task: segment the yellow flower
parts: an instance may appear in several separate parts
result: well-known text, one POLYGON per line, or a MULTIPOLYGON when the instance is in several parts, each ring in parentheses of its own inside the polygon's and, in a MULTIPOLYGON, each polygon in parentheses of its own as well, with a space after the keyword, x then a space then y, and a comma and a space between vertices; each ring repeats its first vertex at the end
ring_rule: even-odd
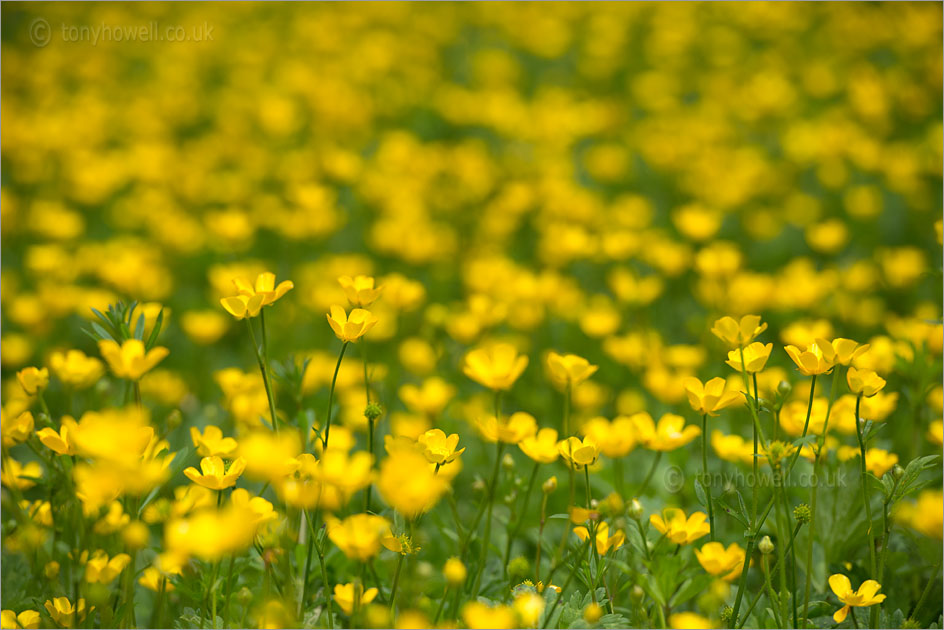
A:
POLYGON ((766 365, 773 348, 773 344, 769 343, 765 345, 760 342, 754 342, 746 346, 729 351, 726 363, 738 372, 746 371, 748 373, 753 374, 762 371, 766 365), (742 351, 745 365, 746 369, 742 368, 742 351))
POLYGON ((109 584, 118 576, 131 561, 130 555, 124 553, 118 554, 110 559, 106 553, 102 550, 98 550, 89 559, 86 565, 85 578, 87 582, 94 583, 109 584))
POLYGON ((381 462, 377 485, 379 493, 388 504, 408 519, 413 519, 430 509, 448 489, 448 481, 441 475, 435 475, 424 455, 415 450, 397 449, 381 462))
MULTIPOLYGON (((866 469, 877 477, 881 477, 900 461, 897 455, 883 449, 871 448, 866 451, 866 469)), ((856 455, 861 454, 857 452, 856 455)))
POLYGON ((301 452, 301 440, 297 431, 285 429, 276 434, 268 430, 257 430, 241 435, 236 455, 245 460, 246 473, 248 477, 275 483, 294 472, 299 466, 298 456, 301 452))
POLYGON ((669 626, 674 630, 702 630, 714 628, 715 624, 711 620, 696 613, 688 612, 672 613, 668 618, 669 626))
POLYGON ((406 384, 399 388, 399 396, 406 406, 412 411, 425 414, 429 416, 436 416, 441 413, 451 399, 455 396, 456 388, 439 377, 433 377, 423 381, 422 385, 406 384))
POLYGON ((429 462, 440 465, 453 462, 466 448, 455 450, 459 440, 458 434, 452 434, 447 437, 445 433, 439 429, 433 429, 427 431, 418 437, 418 442, 423 448, 423 453, 429 462))
POLYGON ((551 428, 542 428, 535 434, 525 438, 518 443, 519 448, 530 458, 536 462, 545 464, 554 462, 558 457, 559 453, 558 448, 558 434, 556 430, 551 428))
POLYGON ((630 416, 635 426, 638 440, 648 449, 658 451, 669 451, 674 450, 689 443, 701 434, 701 429, 694 425, 685 426, 685 421, 683 417, 675 414, 665 414, 661 417, 656 425, 650 415, 644 411, 630 416))
POLYGON ((145 353, 145 347, 142 341, 135 339, 126 340, 120 347, 114 340, 99 340, 100 353, 107 361, 113 373, 120 378, 136 381, 166 357, 169 353, 168 349, 158 346, 145 353))
POLYGON ((741 436, 736 434, 728 435, 724 435, 720 430, 713 430, 711 436, 711 446, 720 459, 731 462, 742 463, 747 465, 751 465, 754 459, 753 454, 753 445, 741 436))
POLYGON ((729 545, 726 550, 720 542, 708 542, 699 549, 695 549, 696 558, 705 571, 714 576, 719 576, 729 582, 740 577, 745 557, 745 550, 736 543, 729 545))
POLYGON ((512 605, 513 610, 518 616, 521 628, 536 628, 538 624, 545 607, 545 599, 536 592, 529 589, 524 589, 515 596, 512 605))
POLYGON ((560 388, 573 387, 586 380, 597 371, 598 366, 590 364, 588 360, 575 354, 568 354, 562 355, 552 351, 547 355, 547 365, 551 381, 560 388))
POLYGON ((761 323, 761 317, 757 315, 745 315, 738 321, 728 315, 716 320, 710 331, 732 348, 736 348, 747 345, 767 328, 767 323, 761 323))
POLYGON ((261 294, 248 295, 240 294, 239 295, 226 297, 220 300, 224 309, 238 320, 255 317, 258 315, 263 305, 264 296, 261 294))
POLYGON ((25 490, 33 487, 37 483, 31 478, 41 478, 43 473, 41 465, 35 461, 31 461, 23 465, 11 457, 6 457, 3 461, 3 469, 0 478, 4 486, 16 488, 20 490, 25 490))
POLYGON ((205 509, 196 511, 185 518, 176 518, 166 523, 164 533, 165 549, 171 553, 171 557, 185 559, 193 555, 205 561, 216 561, 225 555, 243 551, 250 546, 257 531, 255 517, 247 507, 231 503, 221 510, 205 509))
POLYGON ((517 619, 513 609, 509 606, 501 605, 491 606, 479 601, 472 601, 465 604, 462 611, 462 619, 466 627, 472 630, 489 629, 495 630, 517 628, 517 619))
POLYGON ((858 369, 850 366, 847 372, 847 382, 851 392, 858 395, 869 397, 873 396, 885 387, 886 381, 872 370, 866 369, 858 369))
POLYGON ((603 417, 594 417, 584 423, 580 430, 582 434, 592 439, 599 447, 601 452, 608 457, 613 458, 625 456, 635 448, 637 441, 635 422, 629 416, 618 416, 611 422, 603 417))
POLYGON ((833 367, 833 360, 829 357, 834 357, 835 353, 830 343, 822 339, 818 339, 809 345, 806 350, 802 350, 792 345, 785 346, 785 350, 797 366, 801 373, 808 376, 812 376, 830 373, 833 367))
POLYGON ((239 295, 253 297, 258 295, 262 297, 261 306, 266 306, 271 304, 278 300, 290 290, 294 288, 293 282, 288 280, 284 281, 275 286, 275 274, 270 272, 259 273, 254 284, 250 284, 248 280, 244 278, 238 278, 233 280, 239 295))
POLYGON ((722 409, 737 403, 741 401, 741 394, 735 392, 725 391, 726 381, 719 377, 714 378, 703 384, 698 378, 688 377, 684 383, 691 407, 698 413, 714 416, 722 409))
POLYGON ((93 607, 86 611, 86 603, 84 598, 78 600, 74 607, 67 597, 58 597, 51 601, 47 600, 45 603, 45 607, 54 621, 65 628, 73 627, 76 620, 81 623, 85 619, 87 612, 91 612, 95 608, 93 607))
POLYGON ((358 275, 353 277, 345 275, 338 278, 338 282, 344 291, 349 303, 353 306, 364 308, 369 306, 378 299, 384 287, 382 286, 374 287, 375 281, 373 277, 362 275, 358 275))
MULTIPOLYGON (((618 531, 612 536, 608 536, 608 524, 605 522, 600 522, 596 524, 595 535, 595 545, 598 553, 602 556, 606 554, 609 550, 617 550, 625 543, 625 535, 622 531, 618 531)), ((572 529, 581 541, 586 541, 589 536, 589 530, 584 526, 579 526, 572 529)))
POLYGON ((200 463, 201 472, 193 467, 189 467, 184 470, 184 474, 192 481, 211 490, 222 490, 229 487, 235 486, 237 480, 245 469, 246 461, 241 456, 233 461, 227 469, 219 456, 203 457, 200 463))
POLYGON ((55 352, 50 355, 50 365, 59 380, 67 386, 77 389, 84 389, 93 385, 100 379, 104 372, 104 366, 101 361, 93 357, 89 357, 80 351, 72 349, 65 353, 61 352, 55 352))
POLYGON ((32 396, 47 388, 49 380, 48 368, 37 368, 31 366, 17 372, 16 376, 19 383, 26 394, 32 396))
POLYGON ((940 540, 944 534, 944 493, 940 490, 933 490, 927 489, 920 492, 916 501, 903 501, 899 503, 894 514, 896 520, 901 522, 930 538, 940 540))
POLYGON ((228 328, 228 320, 221 314, 214 310, 186 311, 180 318, 181 327, 187 336, 195 343, 201 345, 211 345, 220 339, 228 328))
POLYGON ((467 577, 467 569, 460 559, 456 557, 450 557, 446 562, 443 569, 443 574, 447 582, 451 586, 456 587, 464 584, 467 577))
POLYGON ((595 441, 588 437, 585 437, 582 442, 578 437, 570 437, 558 443, 558 450, 563 460, 570 466, 575 469, 579 469, 589 465, 595 462, 599 454, 599 449, 595 441))
POLYGON ((76 421, 71 416, 64 416, 60 423, 60 431, 57 433, 53 428, 47 427, 37 431, 37 435, 41 443, 58 454, 63 455, 71 455, 76 453, 76 448, 71 436, 75 431, 77 427, 76 421))
POLYGON ((509 390, 528 364, 528 356, 518 354, 514 346, 504 343, 499 343, 488 347, 475 349, 466 354, 463 364, 463 372, 467 377, 492 390, 509 390))
POLYGON ((161 583, 164 579, 163 587, 165 592, 170 592, 175 590, 175 586, 165 577, 157 567, 148 567, 143 571, 141 576, 138 581, 139 584, 152 591, 157 592, 161 589, 161 583))
POLYGON ((202 436, 197 428, 191 426, 190 431, 192 442, 197 449, 197 453, 203 457, 209 457, 213 456, 228 457, 234 453, 238 446, 238 444, 234 438, 228 437, 224 437, 220 428, 213 425, 207 425, 202 436))
POLYGON ((350 516, 342 520, 332 517, 326 518, 327 532, 331 541, 349 558, 365 562, 377 554, 381 547, 381 540, 390 530, 390 524, 385 518, 372 514, 362 513, 350 516))
POLYGON ((537 430, 537 423, 533 416, 525 412, 516 412, 505 420, 499 421, 493 416, 488 416, 477 421, 477 427, 484 440, 491 442, 501 441, 506 443, 517 444, 523 440, 534 435, 537 430))
POLYGON ((406 534, 394 535, 388 526, 385 534, 381 540, 381 544, 387 549, 395 553, 403 555, 411 555, 417 553, 421 548, 415 544, 413 540, 406 534))
POLYGON ((939 447, 944 446, 944 421, 940 419, 930 422, 926 436, 929 442, 933 443, 939 447))
POLYGON ((688 544, 710 533, 710 526, 706 521, 708 515, 699 511, 686 518, 685 513, 679 508, 665 508, 662 515, 652 514, 650 518, 650 522, 656 530, 663 534, 672 542, 678 544, 688 544))
POLYGON ((368 311, 357 307, 348 315, 343 307, 334 304, 330 308, 330 314, 326 315, 330 326, 340 340, 346 342, 355 342, 377 324, 379 320, 368 311))
POLYGON ((378 589, 373 587, 364 591, 362 584, 348 583, 346 584, 336 584, 334 588, 334 599, 345 614, 349 615, 353 612, 356 600, 360 607, 373 601, 378 593, 378 589))
POLYGON ((34 428, 34 418, 31 412, 25 411, 19 414, 14 419, 9 419, 6 412, 0 411, 0 434, 2 434, 2 445, 8 447, 26 441, 30 436, 34 428))
POLYGON ((30 630, 39 628, 41 620, 39 612, 32 610, 26 610, 18 614, 11 610, 3 610, 0 614, 2 617, 2 624, 0 624, 0 628, 13 630, 21 628, 30 630))
POLYGON ((834 364, 848 366, 852 364, 854 360, 866 353, 870 349, 870 344, 864 344, 860 346, 856 341, 844 338, 835 338, 829 344, 829 349, 823 348, 824 353, 829 354, 834 364), (830 354, 830 348, 833 353, 830 354))
POLYGON ((861 584, 858 590, 853 591, 849 578, 842 574, 834 574, 829 577, 829 584, 831 589, 844 606, 833 614, 833 618, 836 623, 843 623, 852 607, 868 607, 883 602, 887 595, 877 594, 881 586, 876 580, 867 580, 861 584))
POLYGON ((243 510, 248 517, 247 521, 252 524, 257 526, 278 518, 278 514, 274 509, 273 504, 261 496, 252 497, 246 489, 242 488, 237 488, 232 491, 230 498, 231 506, 243 510))

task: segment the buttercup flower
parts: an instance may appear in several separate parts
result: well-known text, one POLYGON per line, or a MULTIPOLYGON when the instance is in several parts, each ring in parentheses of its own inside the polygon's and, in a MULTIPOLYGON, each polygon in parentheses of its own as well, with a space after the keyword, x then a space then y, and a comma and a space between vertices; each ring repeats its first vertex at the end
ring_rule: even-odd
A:
POLYGON ((432 429, 420 435, 417 441, 423 448, 423 453, 429 462, 440 465, 454 461, 466 448, 455 450, 459 440, 458 434, 452 434, 448 436, 440 429, 432 429))
POLYGON ((835 338, 829 344, 829 348, 823 347, 824 353, 829 354, 830 348, 832 351, 830 358, 834 364, 839 365, 849 366, 859 357, 866 353, 871 348, 869 344, 860 345, 854 340, 843 338, 835 338))
POLYGON ((597 371, 598 366, 589 364, 589 361, 575 354, 568 354, 562 355, 552 351, 548 354, 547 365, 552 382, 560 388, 576 386, 584 381, 597 371))
POLYGON ((50 355, 49 364, 56 376, 63 384, 76 389, 84 389, 93 385, 100 379, 104 372, 104 366, 101 361, 93 357, 89 357, 79 350, 72 349, 65 352, 55 352, 50 355))
POLYGON ((0 477, 4 486, 16 488, 20 490, 26 490, 33 487, 36 483, 32 478, 41 478, 43 471, 41 465, 36 461, 30 461, 24 465, 11 457, 6 457, 3 461, 0 477))
POLYGON ((636 429, 637 439, 648 449, 658 451, 669 451, 674 450, 689 443, 701 434, 701 429, 694 425, 685 425, 684 417, 674 414, 664 414, 656 424, 648 413, 642 412, 631 416, 636 429))
POLYGON ((110 559, 106 553, 102 550, 97 550, 89 559, 86 565, 85 578, 87 582, 94 583, 109 584, 119 575, 130 562, 131 559, 129 555, 124 553, 118 554, 110 559))
POLYGON ((558 448, 558 434, 556 430, 551 428, 542 428, 535 434, 525 438, 518 442, 519 448, 530 458, 536 462, 545 464, 554 462, 558 457, 559 453, 558 448))
POLYGON ((371 514, 362 513, 353 515, 341 520, 331 517, 326 519, 328 536, 348 558, 355 559, 364 562, 373 557, 381 549, 381 539, 390 531, 390 523, 383 517, 371 514))
POLYGON ((330 313, 326 316, 333 331, 340 340, 346 342, 356 342, 378 323, 378 319, 368 311, 360 308, 355 308, 348 314, 343 307, 333 304, 330 308, 330 313))
MULTIPOLYGON (((621 531, 617 531, 613 536, 609 536, 608 524, 605 522, 598 522, 595 527, 595 545, 598 553, 602 556, 606 554, 611 549, 615 551, 621 547, 625 541, 625 534, 621 531)), ((589 536, 589 530, 584 526, 579 526, 572 529, 581 541, 586 541, 589 536)))
POLYGON ((765 345, 759 342, 754 342, 746 346, 729 351, 726 363, 738 372, 746 371, 748 373, 753 374, 762 371, 766 365, 773 348, 773 344, 769 343, 765 345), (743 353, 743 363, 744 367, 742 367, 742 351, 743 353))
POLYGON ((40 627, 41 617, 38 611, 30 610, 25 610, 18 614, 11 610, 3 610, 0 617, 2 620, 1 628, 13 630, 20 628, 32 630, 40 627))
POLYGON ((732 348, 736 348, 747 345, 767 328, 767 323, 761 323, 761 317, 756 315, 745 315, 739 320, 726 316, 716 320, 710 331, 732 348))
POLYGON ((364 590, 362 584, 348 583, 346 584, 336 584, 334 588, 334 599, 345 614, 352 614, 356 602, 363 606, 372 602, 378 593, 378 589, 374 587, 364 590))
POLYGON ((166 357, 169 353, 169 349, 159 346, 155 347, 145 353, 145 347, 142 341, 135 339, 125 340, 120 347, 115 341, 109 339, 99 341, 99 348, 102 355, 106 360, 113 373, 120 378, 136 381, 166 357))
POLYGON ((618 416, 611 422, 603 417, 594 417, 584 423, 579 431, 594 441, 599 447, 601 452, 608 457, 615 458, 624 456, 631 452, 636 445, 637 440, 634 422, 627 416, 618 416))
POLYGON ((197 449, 197 453, 203 457, 219 456, 220 457, 229 457, 234 453, 238 446, 236 440, 230 437, 223 437, 222 431, 219 427, 212 425, 208 425, 204 430, 202 435, 196 427, 191 427, 190 431, 192 442, 197 449))
POLYGON ((263 305, 264 296, 261 294, 255 294, 251 295, 239 294, 240 295, 226 297, 221 299, 221 304, 225 310, 238 320, 255 317, 258 315, 263 305))
POLYGON ((381 462, 377 487, 383 499, 396 510, 409 519, 413 519, 430 509, 448 488, 448 483, 443 476, 434 474, 425 456, 415 450, 405 449, 397 449, 381 462))
POLYGON ((58 597, 51 601, 47 600, 45 603, 45 607, 54 621, 64 628, 70 628, 74 626, 76 621, 80 622, 84 621, 87 613, 94 609, 93 607, 86 611, 86 603, 84 598, 79 598, 75 607, 67 597, 58 597))
POLYGON ((27 367, 17 372, 16 376, 19 383, 26 394, 32 396, 47 388, 49 380, 48 368, 27 367))
POLYGON ((814 343, 809 344, 806 350, 801 350, 795 346, 789 345, 784 348, 801 373, 808 376, 812 376, 830 373, 834 365, 832 359, 835 355, 830 342, 818 338, 814 343), (823 347, 828 348, 824 353, 823 347))
POLYGON ((714 378, 703 384, 700 380, 693 376, 685 380, 685 387, 691 407, 698 413, 716 416, 718 411, 741 401, 742 397, 738 392, 725 391, 726 381, 719 377, 714 378))
POLYGON ((351 305, 356 307, 365 308, 369 306, 378 299, 384 287, 382 286, 374 287, 375 279, 372 277, 361 275, 353 277, 345 275, 338 278, 338 282, 343 289, 348 300, 351 305))
POLYGON ((398 392, 400 398, 410 410, 433 417, 441 413, 451 399, 455 396, 456 388, 439 377, 433 377, 423 381, 422 385, 406 384, 400 387, 398 392))
POLYGON ((138 580, 139 584, 152 591, 157 592, 161 590, 161 582, 164 581, 163 588, 165 592, 170 592, 174 591, 176 587, 161 572, 158 568, 152 566, 145 569, 138 580))
POLYGON ((2 441, 3 445, 8 447, 26 441, 30 436, 33 431, 34 425, 34 418, 31 412, 25 411, 19 414, 14 418, 9 418, 5 412, 0 411, 0 432, 2 432, 2 441))
POLYGON ((477 348, 466 354, 463 364, 463 371, 467 377, 492 390, 509 390, 528 364, 528 357, 517 353, 515 347, 509 344, 500 343, 484 348, 477 348))
POLYGON ((710 533, 710 527, 705 513, 699 511, 686 518, 685 513, 679 508, 665 508, 662 515, 654 514, 650 515, 650 522, 656 530, 665 535, 672 542, 678 544, 687 544, 710 533))
POLYGON ((274 273, 269 272, 259 273, 253 285, 246 278, 237 278, 233 280, 239 295, 251 297, 261 296, 261 306, 266 306, 273 303, 279 299, 290 290, 294 288, 293 282, 288 280, 283 281, 276 286, 275 281, 276 277, 274 273))
POLYGON ((709 542, 694 551, 699 563, 709 574, 721 577, 726 581, 732 581, 740 576, 745 557, 745 550, 736 543, 729 545, 726 550, 720 542, 709 542))
POLYGON ((462 613, 462 619, 465 625, 472 630, 483 629, 508 629, 517 627, 517 617, 512 607, 501 605, 491 606, 479 601, 470 601, 463 606, 462 613))
POLYGON ((575 469, 579 469, 589 465, 596 461, 599 454, 599 449, 595 441, 588 437, 585 437, 582 442, 579 438, 574 437, 570 437, 558 443, 558 450, 563 460, 570 466, 575 469))
POLYGON ((484 440, 491 442, 501 441, 506 443, 517 444, 526 438, 533 436, 537 430, 537 423, 534 417, 525 412, 516 412, 500 422, 493 416, 488 416, 477 421, 477 427, 484 440))
POLYGON ((220 456, 202 457, 200 464, 200 471, 193 467, 189 467, 184 470, 184 474, 192 481, 211 490, 222 490, 229 487, 235 486, 237 480, 244 470, 246 465, 245 459, 240 457, 235 460, 227 468, 220 456))
POLYGON ((467 575, 467 570, 465 566, 459 558, 453 556, 447 560, 443 568, 443 574, 448 584, 454 587, 461 585, 465 582, 467 575))
POLYGON ((877 594, 881 586, 876 580, 867 580, 861 584, 858 590, 853 590, 849 578, 842 574, 834 574, 829 577, 830 588, 844 606, 833 614, 833 618, 836 623, 843 623, 852 607, 868 607, 883 602, 887 595, 877 594))
POLYGON ((886 381, 871 370, 867 369, 858 369, 854 367, 849 367, 847 374, 847 381, 850 391, 855 394, 869 397, 873 396, 885 387, 886 381))

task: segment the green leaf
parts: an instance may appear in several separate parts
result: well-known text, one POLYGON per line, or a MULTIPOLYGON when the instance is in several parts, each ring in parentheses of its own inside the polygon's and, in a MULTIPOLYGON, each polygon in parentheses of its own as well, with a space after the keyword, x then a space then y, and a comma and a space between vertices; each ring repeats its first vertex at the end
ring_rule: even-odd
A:
POLYGON ((135 328, 134 335, 134 339, 141 340, 143 341, 143 337, 145 321, 144 313, 141 313, 139 317, 135 328))
POLYGON ((145 345, 146 351, 154 347, 162 327, 164 316, 164 310, 162 307, 155 321, 154 326, 145 345))
POLYGON ((707 507, 708 501, 706 495, 705 490, 700 480, 696 477, 694 481, 694 488, 697 500, 703 506, 707 507))

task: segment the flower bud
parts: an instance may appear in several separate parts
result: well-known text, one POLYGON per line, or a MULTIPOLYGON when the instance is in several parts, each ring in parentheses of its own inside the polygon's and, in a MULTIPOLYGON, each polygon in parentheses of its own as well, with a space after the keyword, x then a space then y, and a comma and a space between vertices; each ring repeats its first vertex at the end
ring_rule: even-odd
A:
POLYGON ((480 492, 484 491, 487 487, 485 481, 480 478, 474 480, 472 487, 474 492, 480 492))
POLYGON ((518 556, 509 562, 507 568, 508 574, 514 579, 526 577, 530 572, 530 565, 528 559, 522 556, 518 556))
POLYGON ((552 476, 545 481, 542 486, 542 491, 546 494, 550 494, 554 492, 557 488, 558 483, 556 476, 552 476))
POLYGON ((898 464, 895 464, 892 469, 892 476, 896 481, 901 479, 905 471, 903 467, 898 464))
POLYGON ((732 606, 726 606, 721 612, 720 618, 723 627, 729 628, 734 626, 734 614, 732 606))
POLYGON ((511 471, 514 469, 515 465, 514 459, 509 453, 505 453, 502 459, 502 463, 501 464, 503 468, 507 471, 511 471))
POLYGON ((643 589, 637 584, 632 587, 630 591, 630 596, 632 601, 637 604, 641 602, 645 594, 643 589))
POLYGON ((792 386, 788 381, 783 380, 778 383, 777 387, 777 391, 779 395, 783 398, 788 397, 792 391, 792 386))
POLYGON ((369 421, 373 421, 380 417, 383 412, 382 408, 379 403, 374 402, 370 402, 366 407, 364 411, 364 415, 369 421))
POLYGON ((811 510, 809 506, 805 504, 799 504, 794 510, 794 519, 799 523, 805 524, 810 522, 812 514, 811 510))
POLYGON ((638 499, 634 498, 631 502, 628 510, 628 514, 633 520, 638 520, 642 517, 643 513, 643 507, 641 503, 638 499))
POLYGON ((583 615, 584 620, 589 624, 594 624, 603 616, 603 610, 600 605, 592 601, 584 610, 583 615))
POLYGON ((768 555, 774 551, 774 545, 771 540, 769 536, 765 535, 761 540, 758 546, 759 551, 764 555, 768 555))

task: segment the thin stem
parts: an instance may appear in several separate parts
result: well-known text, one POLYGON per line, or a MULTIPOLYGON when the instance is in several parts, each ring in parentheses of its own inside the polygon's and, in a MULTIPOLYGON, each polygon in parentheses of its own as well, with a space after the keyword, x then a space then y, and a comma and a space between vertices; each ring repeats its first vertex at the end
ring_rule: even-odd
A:
POLYGON ((563 440, 570 436, 570 423, 571 391, 571 385, 568 383, 565 388, 564 395, 563 422, 563 440))
MULTIPOLYGON (((711 488, 712 484, 708 473, 707 454, 708 445, 707 422, 707 414, 702 414, 702 462, 703 466, 702 485, 707 495, 709 523, 710 524, 709 539, 712 543, 715 539, 715 525, 713 507, 713 502, 711 488)), ((756 466, 756 456, 755 458, 755 468, 756 466)), ((755 451, 756 449, 756 440, 755 442, 755 451)))
POLYGON ((660 460, 663 454, 663 451, 656 451, 656 454, 653 460, 650 468, 644 480, 637 490, 634 496, 638 497, 643 495, 649 484, 654 474, 660 460))
POLYGON ((246 320, 254 350, 263 380, 269 406, 271 423, 274 431, 278 434, 278 423, 276 409, 268 372, 266 353, 267 353, 265 328, 264 319, 264 310, 260 310, 260 315, 263 339, 262 352, 258 345, 252 325, 252 318, 246 318, 246 320))
POLYGON ((404 555, 398 553, 398 557, 393 580, 390 598, 390 605, 391 617, 395 612, 396 596, 404 555))
MULTIPOLYGON (((555 601, 550 610, 546 613, 544 624, 540 627, 545 628, 551 619, 556 609, 560 604, 563 598, 563 594, 570 584, 581 564, 580 562, 572 562, 572 568, 567 580, 561 588, 555 601)), ((574 549, 571 555, 571 559, 576 559, 575 551, 581 550, 579 547, 574 549)), ((589 537, 585 545, 590 545, 592 541, 589 537)), ((550 584, 550 580, 548 580, 546 584, 550 584)))
POLYGON ((343 342, 339 354, 332 380, 331 386, 329 391, 328 408, 327 406, 325 433, 324 434, 323 445, 325 452, 327 449, 331 424, 331 417, 334 393, 338 374, 344 354, 349 342, 343 342))
MULTIPOLYGON (((862 397, 861 392, 856 398, 855 417, 856 433, 860 451, 860 472, 863 501, 865 508, 867 523, 867 532, 869 549, 870 569, 870 575, 877 576, 877 569, 873 529, 873 520, 869 495, 868 493, 867 480, 868 475, 866 465, 866 446, 862 432, 862 428, 859 420, 860 416, 860 405, 862 397)), ((877 608, 873 613, 877 614, 877 608)), ((874 625, 874 622, 869 624, 874 625)))
POLYGON ((514 528, 509 535, 506 543, 506 547, 503 559, 503 567, 507 568, 507 564, 510 558, 510 553, 513 541, 519 534, 526 514, 531 494, 533 489, 540 464, 539 462, 535 462, 527 487, 524 497, 522 508, 517 517, 514 528))
POLYGON ((764 589, 767 595, 771 605, 771 610, 773 611, 777 627, 784 628, 785 626, 783 623, 779 610, 779 604, 773 591, 770 579, 770 571, 768 565, 767 554, 762 554, 761 559, 761 568, 764 575, 764 589))
POLYGON ((738 619, 738 614, 743 594, 751 558, 753 552, 756 534, 756 529, 748 529, 747 538, 747 545, 738 588, 733 609, 733 613, 732 618, 735 625, 737 625, 738 619))
MULTIPOLYGON (((810 393, 807 414, 802 433, 800 437, 801 440, 806 437, 808 431, 813 405, 817 375, 814 374, 811 379, 810 393)), ((801 449, 797 449, 790 461, 788 471, 791 471, 797 460, 800 454, 801 449)))
POLYGON ((324 552, 321 546, 317 546, 317 550, 325 593, 325 607, 327 612, 329 629, 333 629, 334 625, 333 621, 332 602, 332 592, 329 585, 324 556, 324 552))
POLYGON ((916 604, 914 606, 908 616, 909 619, 913 619, 915 615, 922 605, 929 594, 933 586, 937 581, 937 575, 941 568, 944 557, 939 557, 937 561, 925 588, 916 604))
MULTIPOLYGON (((786 572, 785 550, 782 543, 787 539, 788 524, 784 515, 785 509, 783 501, 778 501, 776 506, 777 512, 777 524, 778 542, 777 546, 780 587, 780 619, 779 626, 784 627, 783 622, 788 619, 787 605, 788 603, 788 590, 786 572)), ((783 496, 782 478, 778 480, 779 475, 779 471, 774 470, 775 492, 778 495, 783 496)))
POLYGON ((491 479, 488 489, 488 499, 481 553, 480 560, 472 590, 472 599, 474 600, 478 595, 482 577, 487 559, 490 543, 492 519, 494 500, 504 443, 499 439, 496 443, 496 457, 491 479))
POLYGON ((855 613, 855 607, 850 606, 850 614, 853 622, 854 628, 858 629, 859 627, 855 613))
POLYGON ((641 539, 642 546, 647 560, 651 562, 651 553, 649 549, 648 542, 647 538, 640 519, 634 519, 637 525, 641 539))
MULTIPOLYGON (((758 591, 758 592, 745 612, 744 619, 735 625, 736 629, 742 627, 752 612, 763 593, 763 591, 758 591)), ((797 523, 797 524, 792 532, 790 543, 788 546, 787 553, 788 553, 793 549, 795 537, 802 525, 801 523, 797 523)), ((776 564, 770 569, 772 570, 778 566, 776 564)))

